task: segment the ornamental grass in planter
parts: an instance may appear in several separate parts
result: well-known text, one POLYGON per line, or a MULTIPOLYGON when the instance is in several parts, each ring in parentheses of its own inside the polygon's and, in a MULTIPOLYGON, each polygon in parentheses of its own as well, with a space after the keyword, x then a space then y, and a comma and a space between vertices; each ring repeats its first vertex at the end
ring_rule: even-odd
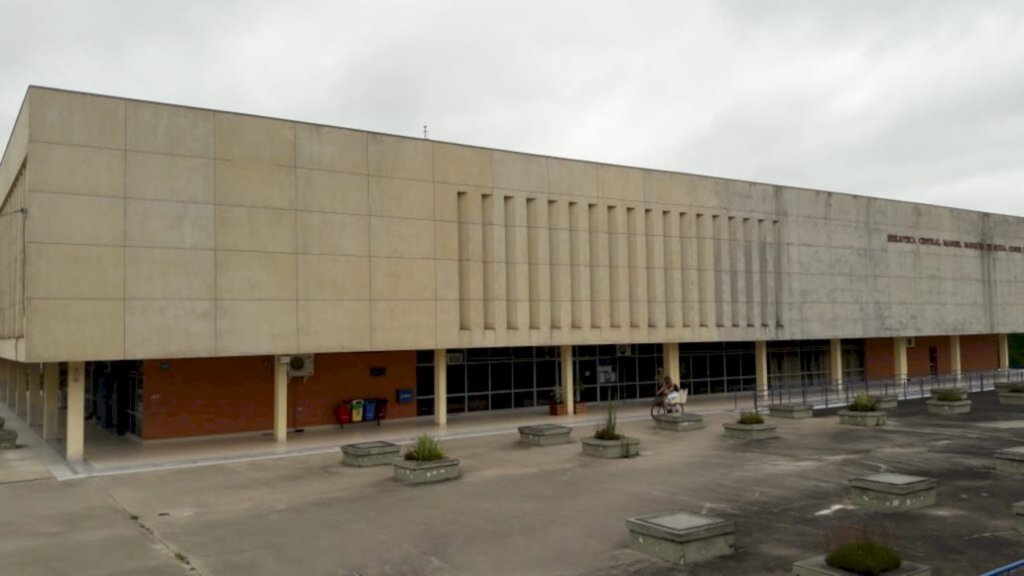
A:
POLYGON ((639 439, 622 435, 617 427, 617 416, 614 402, 608 402, 606 416, 603 425, 595 431, 592 437, 582 439, 582 451, 584 455, 605 458, 628 458, 638 456, 640 443, 639 439))
POLYGON ((447 457, 435 439, 425 434, 418 437, 415 442, 405 453, 403 458, 394 462, 394 478, 406 484, 420 484, 437 482, 459 478, 458 459, 447 457))
POLYGON ((893 576, 922 575, 931 574, 931 568, 922 565, 903 561, 899 553, 892 547, 890 531, 884 526, 844 526, 834 528, 826 532, 825 543, 827 554, 793 563, 793 574, 798 576, 809 575, 846 575, 879 576, 885 574, 893 576))
POLYGON ((755 440, 775 438, 778 437, 776 424, 766 424, 763 416, 757 412, 751 411, 743 411, 736 421, 723 423, 724 432, 727 437, 746 440, 755 440))
POLYGON ((858 393, 845 410, 838 410, 841 424, 871 427, 884 425, 886 421, 886 412, 879 409, 878 403, 877 399, 865 393, 858 393))
POLYGON ((948 389, 933 389, 931 392, 931 398, 926 401, 927 410, 930 414, 943 415, 954 415, 970 413, 971 401, 965 397, 964 391, 952 388, 948 389))

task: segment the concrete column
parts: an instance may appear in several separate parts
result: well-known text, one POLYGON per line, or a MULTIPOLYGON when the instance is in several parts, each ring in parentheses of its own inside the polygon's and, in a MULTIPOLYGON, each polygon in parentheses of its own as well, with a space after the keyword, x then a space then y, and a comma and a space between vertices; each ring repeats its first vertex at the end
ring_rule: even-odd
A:
POLYGON ((843 386, 842 345, 840 339, 831 339, 830 344, 830 368, 832 383, 838 392, 842 392, 843 386))
POLYGON ((12 412, 14 409, 14 363, 7 360, 3 364, 3 386, 7 393, 7 406, 12 412))
POLYGON ((38 399, 35 388, 36 384, 33 377, 33 372, 32 365, 26 364, 24 372, 25 388, 25 416, 24 421, 27 426, 35 425, 34 416, 34 412, 38 399))
POLYGON ((679 346, 675 341, 670 343, 663 343, 663 359, 665 367, 665 375, 669 376, 676 385, 681 385, 681 381, 679 355, 679 346))
POLYGON ((1009 361, 1008 338, 1008 334, 999 334, 998 337, 999 363, 999 367, 1001 370, 1005 370, 1009 368, 1009 361))
POLYGON ((59 435, 59 406, 60 402, 59 383, 59 363, 45 363, 43 370, 43 439, 48 441, 55 440, 59 435))
POLYGON ((274 368, 274 436, 276 441, 284 443, 287 439, 288 387, 288 361, 289 357, 284 356, 275 357, 274 368))
POLYGON ((756 378, 756 384, 757 394, 763 399, 768 399, 768 371, 767 350, 766 341, 760 340, 755 342, 755 356, 756 378))
POLYGON ((962 372, 961 357, 960 340, 959 335, 952 335, 950 338, 950 372, 955 382, 960 383, 962 372))
POLYGON ((560 347, 561 373, 563 401, 567 408, 567 414, 574 414, 574 397, 573 393, 574 377, 573 357, 571 345, 564 345, 560 347))
POLYGON ((896 337, 893 339, 894 347, 893 359, 894 365, 894 379, 897 384, 901 384, 906 382, 908 373, 907 352, 906 341, 908 340, 904 337, 896 337))
POLYGON ((66 450, 65 457, 69 463, 76 464, 84 462, 84 432, 85 388, 84 382, 85 372, 84 362, 68 362, 67 400, 67 413, 66 450))
POLYGON ((14 367, 13 373, 15 396, 15 407, 14 411, 16 416, 20 417, 23 421, 27 419, 26 410, 26 400, 27 402, 26 386, 27 374, 26 367, 20 363, 16 363, 14 367))
POLYGON ((447 349, 435 349, 434 354, 434 423, 438 426, 445 426, 447 422, 447 349))

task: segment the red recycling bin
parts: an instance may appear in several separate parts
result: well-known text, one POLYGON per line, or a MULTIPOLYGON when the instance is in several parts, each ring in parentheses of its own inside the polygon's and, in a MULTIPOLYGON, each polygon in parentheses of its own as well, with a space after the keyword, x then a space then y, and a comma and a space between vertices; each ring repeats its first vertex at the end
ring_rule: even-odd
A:
POLYGON ((350 402, 342 402, 337 405, 335 409, 335 415, 338 423, 343 425, 344 424, 352 422, 352 407, 350 402))

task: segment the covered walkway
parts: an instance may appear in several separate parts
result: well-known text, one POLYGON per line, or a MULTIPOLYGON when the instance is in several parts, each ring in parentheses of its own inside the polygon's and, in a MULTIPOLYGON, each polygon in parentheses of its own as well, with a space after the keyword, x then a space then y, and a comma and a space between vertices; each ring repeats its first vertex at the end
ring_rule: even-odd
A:
MULTIPOLYGON (((87 476, 97 476, 207 465, 222 463, 334 452, 343 444, 372 440, 385 440, 401 444, 409 442, 421 434, 429 434, 443 440, 512 433, 520 426, 542 423, 557 423, 584 429, 596 427, 605 417, 604 405, 590 405, 587 414, 554 417, 541 410, 522 409, 450 415, 446 425, 437 426, 430 417, 384 420, 379 427, 373 423, 350 424, 342 428, 334 426, 308 429, 303 432, 289 431, 287 442, 277 442, 272 431, 240 434, 142 442, 131 436, 118 436, 88 423, 85 428, 85 460, 74 469, 69 468, 58 453, 31 431, 23 431, 18 440, 49 463, 54 476, 60 479, 87 476)), ((691 397, 687 407, 690 412, 708 414, 752 408, 753 397, 749 392, 740 395, 732 394, 691 397)), ((618 409, 619 422, 649 419, 650 400, 621 403, 618 409)), ((0 405, 0 415, 7 410, 0 405)))

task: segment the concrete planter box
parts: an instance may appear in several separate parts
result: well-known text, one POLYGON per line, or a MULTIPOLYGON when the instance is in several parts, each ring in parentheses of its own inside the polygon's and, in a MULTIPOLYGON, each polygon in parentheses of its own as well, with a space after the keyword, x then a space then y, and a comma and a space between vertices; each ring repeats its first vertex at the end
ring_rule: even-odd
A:
POLYGON ((1015 525, 1016 529, 1019 533, 1024 534, 1024 501, 1013 504, 1012 509, 1015 515, 1015 525))
POLYGON ((16 431, 10 430, 0 429, 0 450, 7 449, 13 449, 17 447, 17 437, 18 435, 16 431))
POLYGON ((520 436, 519 441, 520 443, 532 446, 547 446, 565 444, 574 442, 571 436, 571 428, 564 426, 552 424, 541 424, 543 425, 523 426, 518 428, 520 436))
POLYGON ((927 410, 929 414, 938 415, 957 415, 969 413, 971 406, 971 401, 966 399, 959 401, 943 401, 932 399, 926 401, 927 410))
POLYGON ((741 424, 733 422, 731 423, 722 423, 726 437, 744 440, 759 440, 777 438, 778 436, 776 425, 767 423, 763 424, 741 424))
POLYGON ((681 432, 702 429, 706 426, 701 415, 683 413, 681 414, 662 414, 654 416, 655 424, 658 429, 676 432, 681 432))
MULTIPOLYGON (((826 555, 822 555, 794 563, 792 574, 796 576, 854 576, 854 573, 827 565, 825 561, 826 555)), ((885 573, 886 576, 931 576, 932 572, 931 567, 911 562, 903 561, 898 569, 885 573)))
POLYGON ((1024 474, 1024 446, 1019 446, 997 451, 995 454, 995 465, 996 471, 1001 472, 1015 474, 1024 474))
POLYGON ((898 396, 894 395, 880 395, 872 397, 876 400, 878 410, 890 410, 898 408, 898 396))
POLYGON ((589 437, 581 440, 583 455, 607 459, 628 458, 635 457, 639 455, 640 440, 638 438, 624 437, 618 440, 605 440, 589 437))
POLYGON ((731 554, 735 551, 735 526, 734 522, 691 513, 680 512, 629 518, 626 523, 630 534, 630 546, 633 550, 656 557, 674 564, 687 565, 731 554))
POLYGON ((871 427, 884 426, 886 422, 886 412, 881 410, 871 411, 862 411, 840 410, 838 412, 840 420, 840 424, 867 427, 871 427))
POLYGON ((998 398, 999 404, 1006 405, 1024 405, 1024 393, 1012 392, 1008 391, 1000 391, 998 394, 998 398))
POLYGON ((786 404, 777 404, 770 406, 770 415, 774 417, 793 419, 804 419, 813 417, 813 406, 808 404, 790 403, 786 404))
POLYGON ((918 509, 935 504, 937 479, 893 473, 881 473, 850 480, 850 499, 855 504, 883 511, 905 511, 918 509))
POLYGON ((433 483, 456 479, 459 477, 459 460, 452 458, 446 458, 435 461, 414 461, 401 459, 393 461, 394 473, 394 478, 407 485, 433 483))
POLYGON ((394 461, 400 458, 398 445, 390 442, 380 441, 371 441, 344 445, 340 448, 343 454, 342 464, 347 466, 360 467, 367 467, 393 464, 394 461))

